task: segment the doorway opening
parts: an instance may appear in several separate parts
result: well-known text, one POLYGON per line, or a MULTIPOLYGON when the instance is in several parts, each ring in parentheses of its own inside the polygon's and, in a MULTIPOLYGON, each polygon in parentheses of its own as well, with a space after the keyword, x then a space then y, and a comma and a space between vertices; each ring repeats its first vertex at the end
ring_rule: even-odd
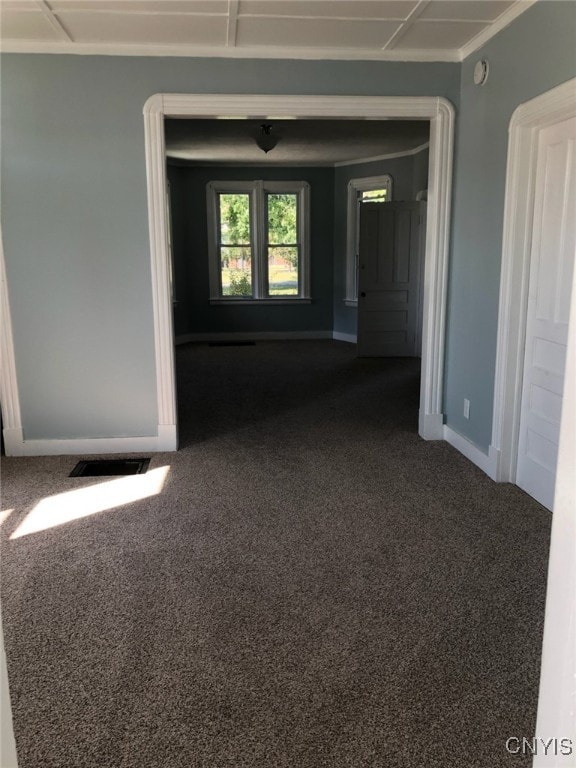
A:
POLYGON ((168 117, 220 119, 234 117, 271 120, 288 116, 292 119, 307 120, 317 119, 428 120, 430 126, 429 201, 424 270, 422 355, 419 422, 419 434, 426 439, 443 439, 442 396, 450 203, 452 166, 454 110, 447 100, 439 98, 296 96, 256 96, 176 94, 157 94, 148 100, 144 108, 153 289, 159 428, 164 437, 164 450, 177 449, 177 422, 175 388, 174 337, 172 323, 172 299, 170 291, 170 264, 165 206, 167 182, 165 154, 164 119, 168 117))
MULTIPOLYGON (((494 480, 517 483, 522 415, 523 388, 525 373, 525 354, 528 340, 529 291, 531 280, 532 247, 534 238, 537 171, 539 153, 539 140, 546 130, 576 117, 576 109, 573 96, 576 80, 571 80, 520 106, 511 117, 504 218, 503 252, 501 278, 492 439, 490 454, 494 480)), ((555 477, 556 449, 550 447, 548 463, 555 477)), ((569 286, 571 282, 566 275, 556 286, 569 286)), ((556 402, 557 420, 556 431, 560 422, 560 404, 556 402)), ((553 232, 564 225, 558 221, 552 227, 553 232)), ((552 509, 552 500, 549 496, 545 505, 552 509)), ((548 413, 547 420, 552 428, 553 420, 548 413)))

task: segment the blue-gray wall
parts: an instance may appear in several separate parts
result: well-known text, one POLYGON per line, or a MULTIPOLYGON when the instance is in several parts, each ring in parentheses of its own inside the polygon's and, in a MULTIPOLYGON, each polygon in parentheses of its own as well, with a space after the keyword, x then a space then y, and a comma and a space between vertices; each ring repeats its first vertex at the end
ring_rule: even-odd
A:
POLYGON ((458 127, 452 219, 453 223, 452 249, 449 285, 447 352, 445 382, 445 411, 447 423, 487 452, 491 439, 505 182, 509 121, 516 107, 576 75, 576 3, 547 1, 537 3, 463 63, 458 127), (488 82, 480 87, 473 85, 474 62, 482 58, 488 59, 490 70, 488 82), (463 398, 470 399, 470 421, 463 419, 463 398))
POLYGON ((357 331, 357 308, 345 305, 346 281, 347 218, 348 182, 353 179, 389 174, 393 178, 393 200, 406 201, 414 200, 418 191, 427 187, 429 151, 425 150, 416 155, 373 162, 342 166, 335 169, 335 191, 334 204, 335 208, 334 257, 334 330, 340 333, 355 336, 357 331))
POLYGON ((168 171, 171 187, 175 289, 177 303, 174 314, 176 337, 188 334, 261 331, 335 331, 348 334, 356 334, 356 309, 344 306, 346 247, 347 187, 350 179, 390 174, 393 178, 393 192, 395 200, 413 200, 418 190, 427 186, 428 154, 426 150, 412 156, 334 168, 289 168, 187 167, 169 164, 168 171), (307 180, 311 188, 311 230, 312 304, 288 306, 211 306, 209 302, 206 211, 206 184, 212 180, 248 180, 257 178, 307 180))
POLYGON ((267 166, 237 167, 181 167, 168 165, 168 173, 171 187, 175 289, 177 301, 174 317, 176 337, 193 333, 316 331, 331 331, 333 326, 332 308, 333 304, 333 230, 334 168, 275 168, 267 166), (289 305, 209 305, 207 212, 206 203, 206 184, 211 181, 252 180, 256 179, 306 181, 310 186, 310 219, 311 303, 289 305))
POLYGON ((508 123, 517 105, 576 75, 576 16, 574 3, 547 1, 535 5, 462 64, 230 60, 94 57, 51 55, 3 55, 1 60, 2 138, 2 224, 12 313, 19 390, 25 438, 64 438, 155 434, 157 424, 142 105, 155 92, 286 93, 446 96, 458 111, 449 296, 445 406, 448 424, 486 450, 490 444, 508 123), (481 89, 472 85, 472 67, 480 56, 490 61, 490 79, 481 89), (470 421, 461 417, 464 396, 471 400, 470 421))
POLYGON ((16 362, 24 432, 27 439, 155 435, 157 418, 150 265, 142 108, 148 97, 157 92, 216 93, 445 96, 458 106, 460 65, 436 63, 149 58, 6 54, 1 57, 2 223, 14 334, 16 362))

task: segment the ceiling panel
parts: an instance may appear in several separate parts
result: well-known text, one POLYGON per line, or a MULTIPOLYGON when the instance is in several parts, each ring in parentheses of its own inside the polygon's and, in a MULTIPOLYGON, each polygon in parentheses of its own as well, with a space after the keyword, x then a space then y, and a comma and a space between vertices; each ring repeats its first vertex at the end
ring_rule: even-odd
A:
POLYGON ((215 56, 375 60, 460 61, 532 5, 537 0, 47 0, 0 0, 3 23, 0 27, 1 49, 10 52, 98 53, 125 55, 200 55, 208 49, 215 56))
POLYGON ((360 19, 404 19, 418 6, 418 0, 334 0, 330 2, 323 0, 271 0, 240 0, 239 7, 239 15, 247 14, 275 16, 321 17, 360 19))
POLYGON ((32 11, 20 12, 1 6, 1 22, 2 36, 8 38, 20 40, 35 40, 49 42, 54 42, 59 41, 61 37, 41 11, 32 11))
POLYGON ((266 154, 256 146, 255 139, 260 133, 261 120, 165 120, 166 152, 169 157, 204 164, 243 164, 247 163, 297 165, 309 164, 330 165, 335 163, 353 161, 412 150, 425 144, 429 138, 429 121, 313 120, 281 120, 272 122, 272 133, 280 138, 274 150, 266 154))
POLYGON ((419 19, 477 21, 493 21, 497 18, 514 4, 513 0, 506 1, 502 0, 432 0, 419 15, 419 19))
POLYGON ((417 21, 411 25, 394 46, 404 49, 457 49, 463 46, 470 40, 485 29, 487 25, 482 22, 421 22, 417 21))
POLYGON ((119 14, 61 12, 59 17, 76 42, 112 42, 203 45, 210 46, 224 45, 226 43, 227 23, 226 17, 212 16, 180 16, 158 15, 119 14))
POLYGON ((384 45, 399 27, 399 22, 339 20, 328 19, 318 20, 285 18, 279 19, 269 19, 253 17, 239 17, 236 42, 238 46, 285 46, 289 47, 348 48, 378 49, 384 45))
POLYGON ((85 10, 101 12, 160 13, 189 13, 228 14, 228 0, 50 0, 50 7, 56 12, 63 10, 85 10))
POLYGON ((38 12, 39 8, 28 0, 0 0, 0 8, 2 12, 6 9, 7 10, 18 10, 27 11, 38 12))

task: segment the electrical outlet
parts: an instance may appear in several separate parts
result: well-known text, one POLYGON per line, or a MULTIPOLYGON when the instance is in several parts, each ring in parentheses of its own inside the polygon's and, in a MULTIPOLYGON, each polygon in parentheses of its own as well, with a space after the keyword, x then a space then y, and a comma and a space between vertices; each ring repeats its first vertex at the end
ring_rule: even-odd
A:
POLYGON ((465 398, 464 401, 463 411, 463 415, 465 419, 469 419, 470 417, 470 400, 465 398))

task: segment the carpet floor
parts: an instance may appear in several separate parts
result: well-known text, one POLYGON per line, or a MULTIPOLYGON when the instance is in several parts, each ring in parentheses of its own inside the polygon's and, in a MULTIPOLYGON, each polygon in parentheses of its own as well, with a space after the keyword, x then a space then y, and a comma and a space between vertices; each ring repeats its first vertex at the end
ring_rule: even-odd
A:
POLYGON ((551 514, 515 486, 494 482, 445 442, 426 442, 417 437, 418 361, 410 359, 356 359, 354 346, 336 342, 272 342, 236 348, 189 344, 177 349, 181 450, 153 456, 148 474, 130 480, 148 497, 132 497, 123 478, 68 478, 79 457, 3 458, 3 509, 13 509, 2 525, 2 606, 15 731, 21 768, 526 768, 532 759, 505 751, 508 737, 532 737, 535 725, 551 514), (162 489, 150 487, 151 478, 166 475, 162 489))

